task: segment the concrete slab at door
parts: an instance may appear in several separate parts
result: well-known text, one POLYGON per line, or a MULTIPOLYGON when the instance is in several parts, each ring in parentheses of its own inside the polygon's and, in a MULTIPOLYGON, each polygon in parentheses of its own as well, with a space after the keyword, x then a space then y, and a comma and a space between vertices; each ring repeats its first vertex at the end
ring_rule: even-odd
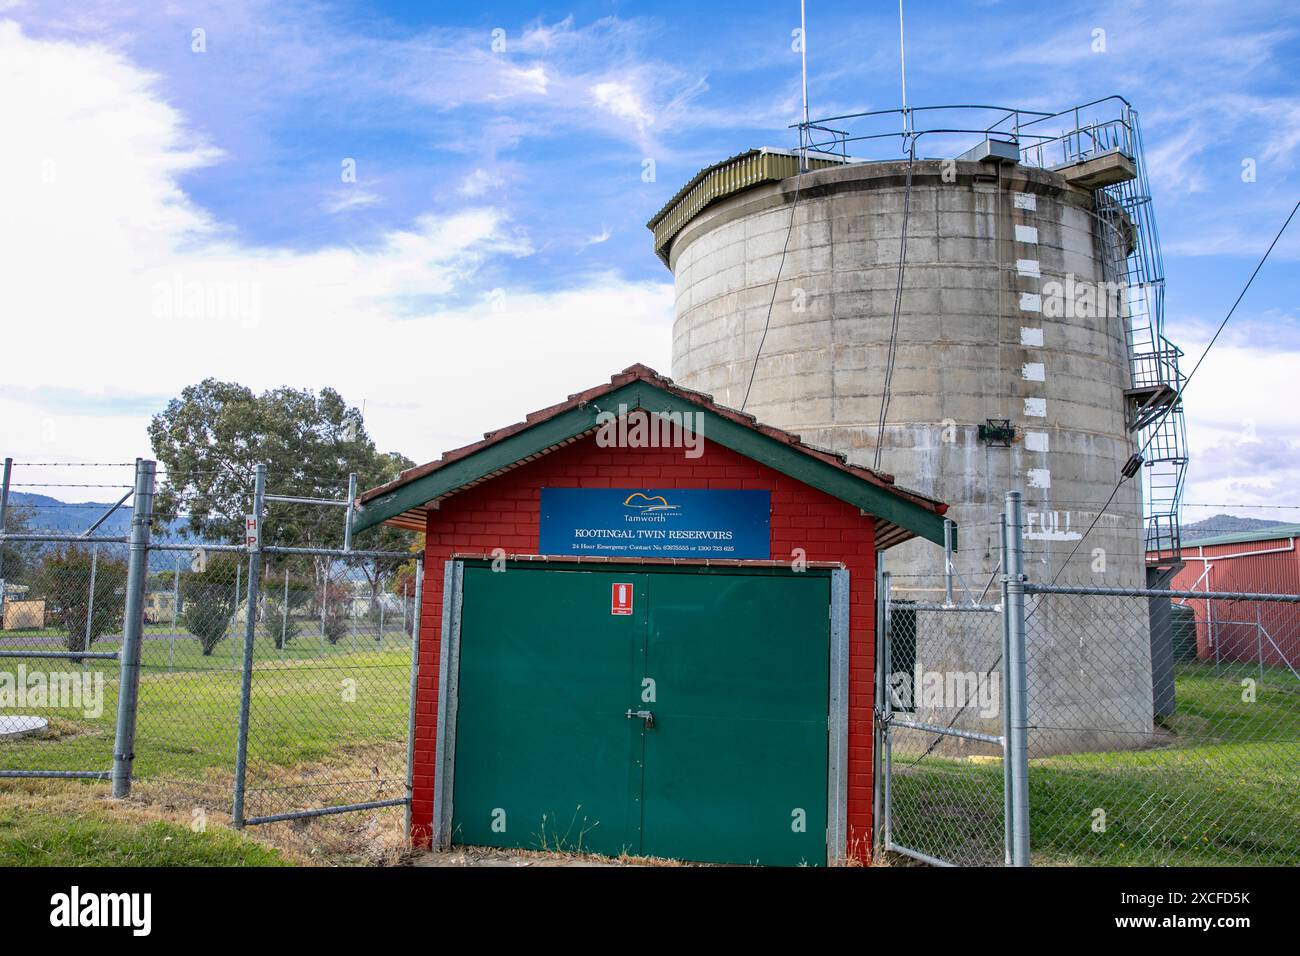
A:
POLYGON ((452 830, 452 843, 619 854, 639 851, 642 721, 626 719, 625 713, 637 693, 645 622, 644 575, 622 574, 617 580, 634 585, 633 615, 611 615, 611 573, 519 568, 496 573, 486 567, 465 567, 461 635, 452 830))
POLYGON ((655 712, 654 726, 645 732, 645 771, 642 843, 645 854, 698 861, 790 865, 825 865, 827 852, 828 694, 830 639, 830 578, 809 573, 783 574, 648 574, 649 606, 646 676, 654 681, 654 702, 639 705, 655 712))

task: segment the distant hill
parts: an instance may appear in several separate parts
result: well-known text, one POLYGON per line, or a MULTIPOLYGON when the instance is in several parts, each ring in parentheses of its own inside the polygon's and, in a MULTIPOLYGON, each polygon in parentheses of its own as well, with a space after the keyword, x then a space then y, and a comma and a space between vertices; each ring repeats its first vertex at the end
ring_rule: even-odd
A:
MULTIPOLYGON (((51 497, 32 493, 10 492, 10 504, 28 512, 30 529, 65 534, 80 534, 109 507, 111 503, 67 503, 51 497)), ((1219 514, 1182 526, 1182 540, 1187 542, 1219 535, 1251 531, 1290 523, 1285 521, 1219 514)), ((122 506, 97 530, 97 535, 110 536, 123 536, 129 534, 132 509, 128 506, 122 506)), ((171 523, 162 538, 169 542, 184 540, 178 531, 185 522, 179 520, 171 523)))
MULTIPOLYGON (((67 503, 45 495, 11 491, 9 498, 10 508, 24 514, 27 520, 27 529, 32 533, 46 532, 77 535, 82 533, 111 506, 112 502, 67 503)), ((129 535, 133 508, 124 504, 108 518, 95 532, 95 537, 121 537, 129 535)), ((171 543, 185 541, 196 546, 202 543, 192 538, 183 538, 178 530, 188 522, 184 519, 170 521, 165 529, 154 532, 153 541, 171 543)), ((150 571, 167 570, 174 566, 176 559, 171 552, 152 552, 150 559, 150 571)), ((33 546, 39 552, 58 547, 53 543, 33 546)))
MULTIPOLYGON (((111 506, 112 502, 96 503, 67 503, 45 495, 11 491, 9 498, 10 505, 25 513, 29 530, 33 532, 47 531, 62 534, 79 534, 111 506)), ((96 535, 121 536, 129 533, 132 510, 127 504, 116 512, 97 530, 96 535)))
POLYGON ((1253 531, 1290 523, 1285 521, 1236 516, 1225 514, 1219 514, 1193 523, 1181 525, 1183 543, 1220 535, 1253 531))

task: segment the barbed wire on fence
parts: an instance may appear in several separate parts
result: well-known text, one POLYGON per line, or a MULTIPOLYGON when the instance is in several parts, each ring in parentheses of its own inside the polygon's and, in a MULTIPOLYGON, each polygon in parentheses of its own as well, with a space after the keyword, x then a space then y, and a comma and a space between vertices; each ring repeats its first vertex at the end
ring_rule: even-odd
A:
MULTIPOLYGON (((400 815, 409 801, 409 723, 420 606, 420 554, 327 548, 266 548, 257 563, 242 544, 156 537, 143 548, 138 573, 128 574, 125 536, 38 529, 40 511, 15 502, 11 514, 22 512, 28 527, 3 535, 0 674, 24 689, 14 700, 0 699, 0 776, 82 777, 104 781, 114 775, 114 753, 131 751, 130 781, 159 800, 226 812, 239 791, 248 797, 240 823, 259 823, 359 808, 387 807, 400 815), (118 700, 138 687, 133 706, 133 745, 121 746, 118 700), (138 601, 139 627, 133 642, 129 627, 131 600, 138 601), (139 675, 128 683, 128 667, 139 675)), ((154 512, 148 496, 146 525, 162 528, 188 517, 187 511, 154 512)), ((89 520, 106 504, 72 503, 89 520)))

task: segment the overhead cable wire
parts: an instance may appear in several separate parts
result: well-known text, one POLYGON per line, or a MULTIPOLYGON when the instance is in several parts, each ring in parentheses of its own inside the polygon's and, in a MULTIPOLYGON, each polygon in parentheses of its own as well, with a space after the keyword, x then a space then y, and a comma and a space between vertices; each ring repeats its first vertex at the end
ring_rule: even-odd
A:
MULTIPOLYGON (((1149 436, 1134 457, 1140 462, 1143 454, 1154 439, 1160 425, 1180 402, 1187 388, 1239 305, 1300 207, 1300 200, 1295 205, 1250 275, 1244 286, 1190 372, 1166 407, 1149 427, 1149 436)), ((1098 511, 1085 531, 1053 577, 1049 586, 1055 584, 1061 574, 1068 565, 1114 499, 1123 483, 1129 478, 1130 474, 1121 474, 1102 508, 1098 511)))
MULTIPOLYGON (((1180 399, 1197 370, 1227 324, 1300 206, 1298 201, 1272 241, 1205 349, 1169 405, 1155 423, 1156 427, 1170 413, 1180 399)), ((1102 508, 1097 514, 1088 528, 1076 543, 1074 548, 1053 577, 1051 584, 1054 585, 1062 572, 1112 502, 1126 478, 1122 476, 1115 485, 1102 508)), ((943 736, 936 733, 926 749, 908 765, 910 770, 925 759, 937 748, 943 736)), ((948 723, 947 728, 951 729, 969 706, 968 701, 948 723)), ((1000 653, 985 674, 986 680, 1003 660, 1000 653)), ((1154 437, 1154 427, 1151 436, 1138 452, 1139 457, 1154 437)), ((1026 620, 1035 613, 1039 605, 1035 605, 1026 615, 1026 620)))
POLYGON ((901 310, 901 302, 906 264, 906 249, 915 152, 915 141, 910 139, 904 194, 904 205, 900 236, 900 249, 895 298, 893 309, 878 423, 876 445, 873 461, 873 470, 879 470, 883 448, 883 433, 890 401, 892 378, 895 361, 898 323, 901 310))
POLYGON ((796 187, 792 203, 789 221, 776 276, 773 283, 762 334, 755 355, 744 397, 739 410, 743 412, 747 404, 755 377, 757 367, 770 325, 774 302, 787 255, 802 184, 802 171, 796 177, 796 187))

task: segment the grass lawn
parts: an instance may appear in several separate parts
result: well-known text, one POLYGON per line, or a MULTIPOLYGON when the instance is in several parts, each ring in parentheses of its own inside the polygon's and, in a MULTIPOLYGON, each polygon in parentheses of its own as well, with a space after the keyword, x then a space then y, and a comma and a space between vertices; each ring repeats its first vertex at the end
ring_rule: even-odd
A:
MULTIPOLYGON (((62 649, 68 636, 66 630, 58 627, 48 626, 40 628, 24 628, 2 632, 4 637, 18 644, 29 643, 34 646, 38 642, 43 644, 52 643, 58 646, 47 649, 62 649)), ((146 623, 144 632, 146 636, 153 636, 178 633, 178 629, 168 624, 146 623)), ((115 644, 118 638, 107 635, 96 641, 92 650, 99 651, 106 649, 100 646, 103 641, 115 644)), ((192 640, 192 636, 182 630, 179 634, 192 640)))
POLYGON ((214 825, 198 833, 183 820, 169 818, 147 807, 106 801, 104 788, 47 781, 30 781, 0 790, 0 866, 286 866, 296 862, 292 855, 227 828, 214 825))
MULTIPOLYGON (((281 652, 262 634, 255 641, 248 761, 248 815, 403 796, 411 647, 405 634, 395 625, 377 642, 372 635, 346 636, 333 646, 314 638, 297 638, 281 652)), ((148 634, 143 642, 135 768, 137 780, 170 783, 176 794, 228 810, 236 751, 243 640, 227 637, 210 656, 202 655, 197 640, 187 635, 171 638, 165 634, 148 634)), ((57 670, 103 674, 103 707, 97 714, 75 709, 27 708, 49 720, 49 728, 41 734, 0 742, 0 769, 107 771, 110 767, 117 700, 117 662, 100 660, 71 662, 13 658, 0 660, 0 669, 57 670)), ((44 649, 40 642, 5 637, 0 647, 44 649)), ((95 642, 94 651, 118 650, 116 639, 95 642)))
MULTIPOLYGON (((1180 664, 1176 674, 1177 712, 1165 720, 1157 745, 1142 749, 1062 755, 1030 760, 1031 851, 1035 865, 1300 865, 1300 803, 1294 798, 1300 764, 1300 684, 1287 670, 1267 670, 1254 702, 1242 701, 1241 677, 1256 677, 1256 671, 1224 673, 1205 663, 1180 664)), ((1002 856, 1002 766, 930 756, 912 767, 913 755, 895 753, 893 841, 956 862, 997 864, 1002 856)))
MULTIPOLYGON (((1300 864, 1300 809, 1295 794, 1300 756, 1300 683, 1287 671, 1266 671, 1255 702, 1242 702, 1241 674, 1195 663, 1180 665, 1176 675, 1177 709, 1151 747, 1046 757, 1030 760, 1031 840, 1035 864, 1148 865, 1300 864), (1098 809, 1105 812, 1105 830, 1093 829, 1098 809)), ((314 842, 257 857, 255 843, 217 828, 195 835, 185 823, 195 807, 229 811, 239 708, 241 640, 227 638, 206 658, 192 637, 150 633, 144 642, 136 752, 137 793, 178 814, 177 819, 137 816, 102 801, 106 786, 50 782, 51 803, 23 799, 26 783, 0 781, 0 865, 40 862, 271 864, 312 854, 316 845, 334 840, 345 858, 362 860, 370 846, 400 847, 400 811, 327 818, 309 831, 314 842), (76 804, 61 803, 59 794, 76 794, 76 804)), ((323 647, 319 638, 299 638, 280 652, 263 635, 255 642, 247 807, 248 815, 400 797, 404 792, 410 646, 396 627, 379 642, 360 634, 323 647)), ((913 766, 914 756, 898 750, 895 755, 893 834, 896 842, 956 862, 997 864, 1002 856, 1002 767, 933 755, 913 766)), ((51 719, 46 733, 0 743, 0 769, 109 770, 118 673, 114 661, 56 662, 28 659, 27 669, 80 669, 104 675, 103 711, 93 717, 74 710, 28 709, 51 719)), ((114 641, 99 641, 94 650, 117 650, 114 641)), ((6 659, 0 669, 13 670, 21 661, 6 659)), ((22 646, 6 635, 0 647, 22 646)))
MULTIPOLYGON (((258 865, 392 863, 405 852, 401 807, 234 831, 227 826, 232 797, 242 664, 242 635, 227 637, 206 657, 193 636, 151 626, 143 641, 133 794, 130 802, 109 801, 106 783, 32 779, 0 781, 0 865, 258 865), (190 825, 200 809, 213 822, 203 833, 194 833, 190 825)), ((372 632, 346 636, 333 646, 315 636, 297 637, 281 651, 262 633, 255 640, 245 813, 254 815, 404 796, 410 644, 398 625, 387 628, 382 641, 376 641, 372 632)), ((71 708, 27 707, 19 711, 47 717, 50 727, 41 734, 0 742, 0 768, 107 771, 111 765, 118 685, 117 662, 0 658, 0 671, 81 671, 103 677, 102 709, 95 715, 71 708)), ((50 650, 50 638, 28 632, 0 637, 1 648, 50 650)), ((94 651, 118 651, 116 638, 94 642, 94 651)))

